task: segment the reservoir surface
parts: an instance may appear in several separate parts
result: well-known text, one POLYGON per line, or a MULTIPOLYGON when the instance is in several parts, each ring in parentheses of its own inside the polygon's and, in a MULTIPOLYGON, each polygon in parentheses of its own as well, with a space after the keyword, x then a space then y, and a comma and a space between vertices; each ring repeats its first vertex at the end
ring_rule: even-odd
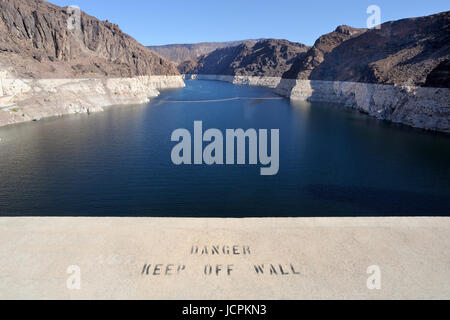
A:
POLYGON ((348 216, 448 216, 450 212, 450 136, 428 132, 377 120, 338 104, 297 102, 281 99, 269 89, 209 81, 187 81, 187 88, 165 91, 147 105, 109 107, 104 113, 68 116, 0 128, 0 216, 94 216, 203 217, 281 217, 348 216), (175 166, 171 160, 171 151, 176 143, 171 142, 171 134, 176 129, 185 128, 193 132, 194 121, 202 120, 204 128, 228 129, 280 129, 280 170, 276 176, 260 176, 260 165, 205 165, 175 166))

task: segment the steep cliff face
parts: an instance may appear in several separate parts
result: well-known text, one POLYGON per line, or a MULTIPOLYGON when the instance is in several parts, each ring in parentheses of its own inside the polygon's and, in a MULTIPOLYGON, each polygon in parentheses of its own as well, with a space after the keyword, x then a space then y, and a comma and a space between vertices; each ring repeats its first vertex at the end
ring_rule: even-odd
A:
POLYGON ((449 85, 450 79, 450 59, 447 59, 443 61, 428 75, 424 86, 427 87, 434 87, 445 88, 445 87, 449 88, 450 84, 449 85))
POLYGON ((103 22, 82 12, 78 15, 70 8, 63 8, 38 0, 0 0, 0 126, 29 121, 47 117, 78 113, 89 113, 103 111, 103 107, 120 104, 136 104, 145 103, 159 94, 159 89, 184 87, 184 83, 175 66, 122 32, 119 27, 108 22, 103 22), (74 19, 79 22, 72 29, 74 19))
POLYGON ((53 5, 41 0, 0 0, 0 59, 2 63, 1 67, 16 77, 41 78, 100 77, 130 77, 144 75, 174 75, 178 74, 176 67, 170 62, 140 44, 132 38, 121 31, 118 26, 106 21, 101 21, 93 17, 81 12, 79 28, 69 28, 67 23, 73 20, 74 15, 70 8, 63 8, 53 5))
POLYGON ((309 49, 305 45, 284 40, 267 39, 260 41, 255 44, 245 43, 235 47, 230 47, 216 50, 195 60, 185 62, 179 65, 179 71, 184 74, 209 74, 232 75, 263 76, 282 76, 292 65, 296 58, 305 53, 309 49))
POLYGON ((237 46, 243 43, 247 43, 254 44, 260 40, 243 40, 241 41, 219 42, 207 42, 191 44, 175 44, 159 46, 148 46, 148 48, 169 60, 177 64, 190 60, 194 60, 203 55, 211 53, 217 49, 222 48, 237 46))
POLYGON ((353 28, 345 25, 341 25, 334 32, 321 36, 309 50, 304 55, 297 57, 292 66, 283 76, 283 78, 292 79, 297 79, 306 80, 310 78, 312 71, 323 63, 328 55, 336 48, 344 42, 352 38, 360 35, 366 31, 366 29, 361 29, 353 28))
MULTIPOLYGON (((333 46, 312 64, 305 64, 305 58, 301 59, 294 66, 284 77, 289 78, 332 81, 346 81, 370 83, 416 86, 429 86, 450 87, 450 79, 448 75, 448 61, 450 57, 450 11, 425 17, 406 19, 383 24, 380 29, 372 29, 349 37, 340 43, 333 47, 333 46)), ((310 51, 322 51, 320 40, 310 51)))

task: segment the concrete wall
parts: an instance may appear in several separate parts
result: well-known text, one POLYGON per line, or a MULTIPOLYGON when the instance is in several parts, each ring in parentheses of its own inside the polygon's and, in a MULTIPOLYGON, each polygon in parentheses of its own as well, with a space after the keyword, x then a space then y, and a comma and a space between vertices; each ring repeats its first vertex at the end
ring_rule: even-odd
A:
POLYGON ((236 299, 240 300, 283 299, 450 299, 450 218, 380 218, 217 219, 102 218, 0 218, 0 299, 236 299), (69 266, 79 266, 81 290, 72 290, 65 285, 72 273, 67 273, 69 266), (374 271, 371 266, 378 266, 380 287, 367 287, 367 281, 374 271), (264 265, 264 274, 257 274, 255 266, 264 265), (212 245, 219 248, 219 254, 212 254, 212 245), (192 254, 192 246, 200 249, 192 254))

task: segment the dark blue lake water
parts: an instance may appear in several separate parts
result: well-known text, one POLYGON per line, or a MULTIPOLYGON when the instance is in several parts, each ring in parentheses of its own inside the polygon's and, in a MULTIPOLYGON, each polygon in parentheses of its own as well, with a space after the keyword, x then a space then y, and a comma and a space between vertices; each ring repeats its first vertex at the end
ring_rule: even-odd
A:
POLYGON ((193 217, 380 216, 450 215, 450 137, 377 121, 357 112, 329 103, 292 103, 288 100, 241 100, 211 103, 169 103, 162 100, 196 100, 238 97, 277 97, 269 89, 235 85, 222 82, 189 81, 184 89, 167 91, 147 105, 111 107, 105 113, 71 116, 0 128, 0 216, 128 216, 193 217), (260 176, 260 166, 175 166, 171 160, 171 150, 175 144, 170 141, 171 133, 178 128, 193 130, 193 122, 202 119, 204 128, 233 129, 237 128, 280 129, 280 170, 277 176, 260 176))

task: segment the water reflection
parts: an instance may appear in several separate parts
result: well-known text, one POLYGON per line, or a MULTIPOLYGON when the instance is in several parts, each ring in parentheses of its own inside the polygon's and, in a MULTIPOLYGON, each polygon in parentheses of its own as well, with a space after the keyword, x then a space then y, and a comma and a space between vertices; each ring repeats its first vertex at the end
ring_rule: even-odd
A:
POLYGON ((111 107, 104 113, 71 116, 0 128, 0 215, 101 216, 212 216, 218 217, 391 215, 448 215, 450 188, 450 137, 377 121, 339 105, 281 100, 258 100, 224 101, 211 104, 170 104, 162 100, 213 99, 235 97, 278 97, 269 90, 262 88, 238 86, 220 82, 191 81, 185 89, 167 91, 147 105, 111 107), (259 167, 245 166, 205 166, 177 167, 172 164, 170 158, 171 147, 170 134, 177 128, 191 129, 195 120, 202 120, 205 127, 223 130, 230 128, 280 128, 280 173, 273 177, 260 177, 259 167))

